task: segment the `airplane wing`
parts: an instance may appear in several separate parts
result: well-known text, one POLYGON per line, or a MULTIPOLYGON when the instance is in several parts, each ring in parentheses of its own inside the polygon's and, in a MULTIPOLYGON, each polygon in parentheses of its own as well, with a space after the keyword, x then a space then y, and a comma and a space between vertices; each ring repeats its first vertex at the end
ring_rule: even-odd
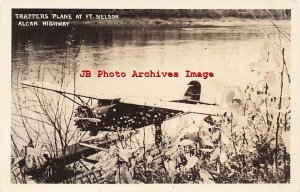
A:
MULTIPOLYGON (((201 102, 191 104, 180 101, 174 101, 152 100, 139 98, 127 97, 113 95, 109 95, 90 93, 88 95, 80 92, 80 90, 70 91, 70 89, 57 86, 49 83, 39 82, 23 81, 22 85, 31 87, 41 89, 52 91, 64 95, 73 95, 77 97, 81 97, 85 98, 108 101, 107 105, 110 101, 114 101, 116 105, 109 110, 108 116, 115 116, 117 120, 121 116, 128 114, 136 115, 136 114, 145 112, 153 114, 153 119, 155 116, 155 114, 159 113, 164 114, 165 118, 166 116, 171 117, 176 115, 174 114, 185 113, 193 113, 205 115, 209 115, 213 116, 217 115, 220 110, 217 105, 200 104, 201 102)), ((87 120, 90 118, 86 118, 87 120)))
POLYGON ((32 88, 42 89, 55 92, 64 95, 72 95, 84 98, 94 99, 101 100, 117 100, 121 98, 120 96, 112 95, 97 94, 93 93, 89 93, 89 95, 87 95, 79 90, 72 90, 72 88, 66 87, 61 87, 57 85, 52 84, 43 82, 37 82, 39 81, 34 82, 27 80, 26 81, 22 81, 21 83, 23 86, 34 87, 32 88))
POLYGON ((190 104, 178 102, 162 101, 163 100, 156 101, 158 100, 146 100, 135 98, 121 98, 119 102, 124 104, 131 105, 143 106, 147 108, 155 108, 164 109, 172 111, 187 113, 195 113, 199 114, 215 116, 218 112, 219 110, 218 106, 214 105, 205 105, 198 103, 200 104, 190 104))

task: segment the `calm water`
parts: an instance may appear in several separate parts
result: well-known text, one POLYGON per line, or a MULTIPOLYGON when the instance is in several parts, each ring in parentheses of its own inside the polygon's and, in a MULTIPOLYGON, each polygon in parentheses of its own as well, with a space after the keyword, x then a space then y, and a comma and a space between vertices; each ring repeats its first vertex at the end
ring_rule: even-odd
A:
POLYGON ((216 77, 205 79, 196 77, 203 85, 202 98, 209 102, 216 102, 223 88, 227 86, 238 86, 244 89, 248 83, 256 82, 258 74, 252 71, 251 65, 268 59, 268 52, 271 52, 272 45, 260 31, 250 33, 237 31, 233 28, 196 28, 162 27, 78 27, 75 31, 71 29, 47 29, 21 30, 13 32, 12 63, 12 83, 16 83, 18 70, 23 73, 19 76, 22 80, 37 78, 37 66, 46 66, 51 69, 45 71, 45 81, 51 81, 50 74, 61 70, 61 65, 74 64, 74 58, 77 53, 78 49, 67 45, 67 41, 73 40, 72 44, 82 43, 75 61, 79 66, 76 75, 77 87, 87 93, 91 92, 100 93, 117 94, 127 96, 131 96, 168 99, 180 97, 187 83, 195 78, 185 78, 185 70, 198 71, 212 71, 216 77), (179 72, 179 78, 131 78, 132 70, 143 71, 151 70, 156 71, 179 72), (127 78, 96 78, 96 70, 117 71, 123 71, 127 73, 127 78), (91 69, 93 78, 79 78, 79 70, 91 69))

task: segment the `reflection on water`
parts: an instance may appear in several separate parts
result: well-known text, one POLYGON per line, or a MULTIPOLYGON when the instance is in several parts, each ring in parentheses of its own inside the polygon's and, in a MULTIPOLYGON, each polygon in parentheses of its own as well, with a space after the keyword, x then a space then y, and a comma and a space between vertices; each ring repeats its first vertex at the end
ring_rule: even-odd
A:
POLYGON ((51 73, 60 71, 60 66, 69 63, 74 63, 73 58, 77 54, 75 62, 79 65, 76 77, 77 87, 84 90, 102 93, 158 98, 172 98, 179 97, 187 83, 193 79, 185 78, 185 70, 198 71, 214 71, 215 77, 207 79, 195 78, 203 84, 202 98, 209 102, 216 102, 223 87, 236 85, 244 88, 248 84, 257 81, 257 74, 251 71, 250 64, 266 59, 272 47, 270 43, 263 34, 234 32, 231 28, 209 29, 191 29, 175 27, 90 27, 84 26, 76 28, 75 32, 71 29, 58 28, 24 29, 13 32, 12 43, 12 83, 16 83, 18 73, 21 80, 35 77, 39 66, 50 66, 53 72, 45 70, 45 79, 50 81, 51 73), (180 76, 176 78, 131 78, 132 70, 143 71, 151 70, 156 71, 179 72, 180 76), (128 74, 123 78, 96 78, 96 71, 101 69, 108 71, 123 71, 128 74), (80 70, 91 69, 93 78, 79 78, 80 70), (78 44, 82 42, 78 55, 77 48, 70 48, 67 43, 78 44))

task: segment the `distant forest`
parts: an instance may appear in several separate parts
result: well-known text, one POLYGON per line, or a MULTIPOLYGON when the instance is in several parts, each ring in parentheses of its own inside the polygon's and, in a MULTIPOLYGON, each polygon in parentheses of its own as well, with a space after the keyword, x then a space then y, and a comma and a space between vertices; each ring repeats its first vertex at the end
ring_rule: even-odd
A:
POLYGON ((206 18, 217 19, 226 17, 249 18, 254 18, 254 16, 259 19, 267 18, 280 19, 290 19, 291 15, 291 10, 275 9, 268 10, 264 9, 252 9, 254 10, 248 9, 148 9, 144 10, 140 9, 136 9, 132 10, 112 10, 124 17, 129 17, 133 18, 140 17, 160 18, 164 19, 173 18, 206 18))
POLYGON ((13 9, 12 14, 17 13, 54 13, 77 14, 81 13, 84 14, 116 14, 120 15, 120 18, 142 18, 140 17, 155 18, 165 19, 174 18, 203 18, 218 19, 228 17, 244 18, 248 18, 267 19, 265 18, 280 20, 284 19, 285 20, 291 18, 291 9, 13 9))

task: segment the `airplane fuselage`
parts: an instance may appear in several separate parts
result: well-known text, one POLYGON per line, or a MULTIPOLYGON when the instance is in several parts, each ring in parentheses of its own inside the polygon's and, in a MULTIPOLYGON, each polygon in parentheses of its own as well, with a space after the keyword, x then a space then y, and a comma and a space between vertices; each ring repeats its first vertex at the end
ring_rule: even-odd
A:
POLYGON ((121 105, 115 104, 117 105, 98 106, 99 110, 93 108, 87 109, 88 117, 94 118, 94 121, 83 118, 82 122, 78 121, 76 122, 79 128, 83 130, 89 130, 92 134, 96 134, 100 131, 118 131, 132 129, 136 129, 150 125, 154 124, 155 125, 160 126, 162 122, 179 114, 183 112, 178 111, 162 109, 158 108, 151 108, 142 106, 134 105, 121 105))

